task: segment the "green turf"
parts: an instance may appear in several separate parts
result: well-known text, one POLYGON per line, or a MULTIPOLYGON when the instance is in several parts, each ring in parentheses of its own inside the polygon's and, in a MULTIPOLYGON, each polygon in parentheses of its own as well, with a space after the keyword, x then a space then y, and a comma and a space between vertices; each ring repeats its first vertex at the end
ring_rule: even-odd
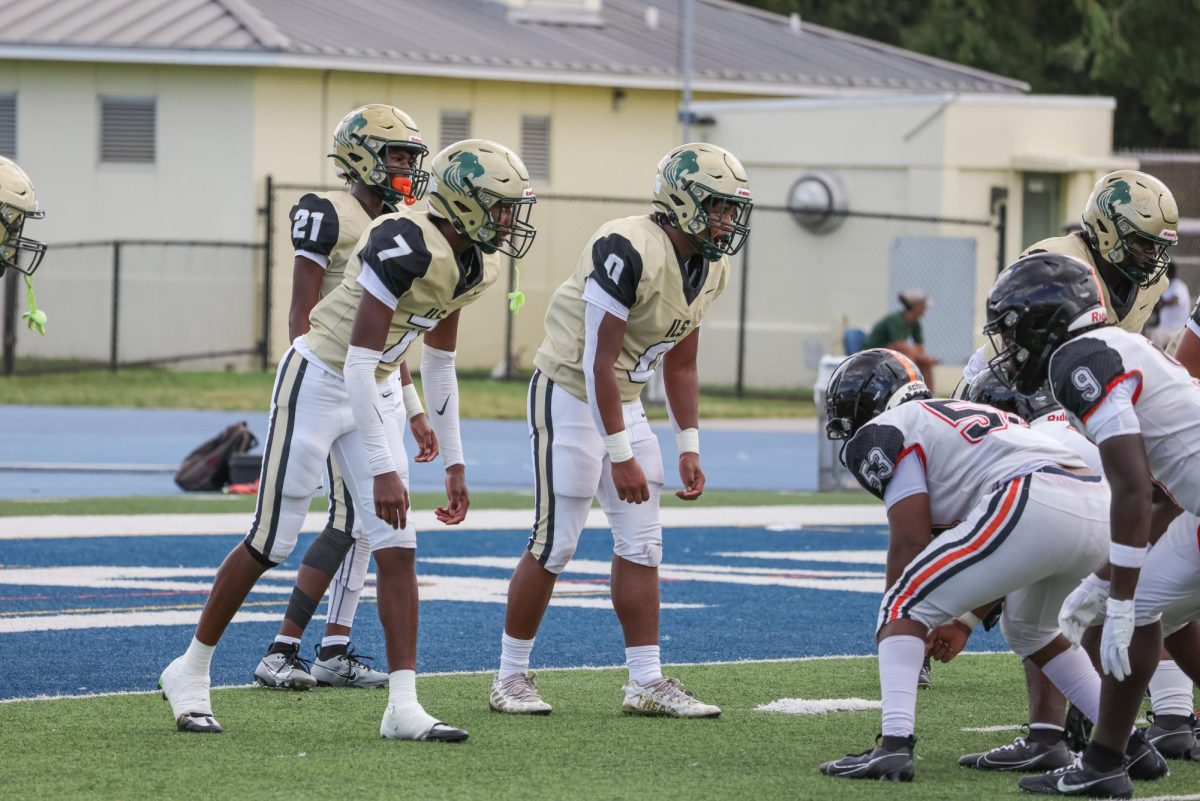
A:
MULTIPOLYGON (((274 372, 204 372, 135 367, 115 372, 100 370, 0 377, 0 396, 5 404, 146 408, 177 408, 263 412, 268 408, 274 372)), ((753 417, 774 418, 811 417, 814 413, 811 390, 761 390, 739 397, 728 387, 703 387, 701 391, 701 413, 704 418, 736 418, 753 417)), ((509 381, 492 380, 485 374, 466 371, 459 374, 460 412, 464 418, 487 419, 526 419, 528 375, 509 381)), ((646 404, 651 419, 666 420, 665 407, 646 404)))
MULTIPOLYGON (((0 517, 35 515, 72 515, 192 513, 251 513, 254 509, 256 496, 232 496, 215 493, 193 493, 188 495, 117 498, 106 497, 59 499, 0 499, 0 517)), ((708 490, 699 502, 688 504, 671 495, 664 495, 662 502, 663 507, 707 506, 872 504, 878 501, 862 492, 833 493, 708 490)), ((472 509, 524 509, 532 507, 532 495, 523 493, 478 493, 472 495, 472 509)), ((413 508, 425 510, 444 505, 445 497, 435 493, 415 493, 412 497, 413 508)), ((325 509, 325 500, 317 497, 310 508, 317 512, 325 509)))
MULTIPOLYGON (((917 782, 900 785, 830 779, 817 773, 819 762, 869 748, 879 727, 878 710, 805 716, 757 713, 752 707, 781 698, 879 698, 874 659, 679 667, 671 670, 702 698, 724 707, 721 719, 688 721, 626 717, 619 712, 622 671, 544 671, 539 686, 557 710, 543 719, 504 716, 487 711, 488 675, 463 675, 421 678, 417 687, 428 711, 471 732, 471 741, 460 745, 382 741, 377 734, 387 692, 321 688, 304 694, 239 688, 214 693, 214 708, 228 732, 219 736, 175 733, 167 704, 156 695, 0 703, 1 797, 27 799, 230 799, 355 797, 369 799, 650 799, 657 801, 704 799, 973 799, 1020 797, 1014 775, 984 773, 957 767, 958 754, 1011 740, 1012 732, 970 733, 961 728, 1021 723, 1025 718, 1022 671, 1013 656, 967 656, 934 671, 935 687, 919 694, 917 782)), ((1194 792, 1200 784, 1200 764, 1175 762, 1169 778, 1137 788, 1141 796, 1194 792)))

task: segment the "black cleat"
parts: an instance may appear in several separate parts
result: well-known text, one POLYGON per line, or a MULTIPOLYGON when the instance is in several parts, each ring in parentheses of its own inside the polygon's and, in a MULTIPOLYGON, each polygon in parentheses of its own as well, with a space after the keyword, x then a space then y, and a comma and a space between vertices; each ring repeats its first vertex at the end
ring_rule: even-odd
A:
POLYGON ((1068 709, 1065 724, 1065 731, 1068 749, 1076 753, 1082 753, 1090 740, 1093 727, 1092 721, 1087 718, 1078 707, 1071 705, 1068 709))
POLYGON ((1100 798, 1116 798, 1129 799, 1133 797, 1133 783, 1124 767, 1105 772, 1096 769, 1081 760, 1052 772, 1031 776, 1020 777, 1017 785, 1024 791, 1038 794, 1100 798))
POLYGON ((1126 768, 1131 779, 1138 781, 1153 781, 1169 775, 1170 770, 1167 762, 1149 741, 1144 731, 1137 731, 1131 735, 1126 751, 1126 768))
POLYGON ((915 737, 885 737, 881 735, 876 738, 876 747, 860 754, 851 754, 840 759, 822 764, 819 769, 824 775, 854 779, 870 779, 908 782, 913 780, 914 774, 913 748, 915 744, 915 737))
POLYGON ((446 725, 438 721, 430 730, 423 739, 427 741, 432 741, 454 743, 464 742, 468 739, 469 735, 467 731, 446 725))
POLYGON ((1196 724, 1196 716, 1169 715, 1155 716, 1152 712, 1147 715, 1152 724, 1145 731, 1145 736, 1160 754, 1167 759, 1195 759, 1197 742, 1194 728, 1196 724))
POLYGON ((211 714, 193 712, 180 715, 177 720, 177 730, 182 732, 201 733, 223 733, 223 728, 211 714))
POLYGON ((928 689, 932 688, 931 671, 931 664, 930 657, 926 656, 922 665, 918 678, 917 687, 920 689, 928 689))
POLYGON ((1068 748, 1065 740, 1060 739, 1052 744, 1045 743, 1019 736, 1011 743, 994 748, 986 752, 969 754, 960 757, 959 762, 960 766, 990 771, 1020 771, 1027 772, 1052 770, 1068 766, 1073 762, 1073 756, 1068 748))

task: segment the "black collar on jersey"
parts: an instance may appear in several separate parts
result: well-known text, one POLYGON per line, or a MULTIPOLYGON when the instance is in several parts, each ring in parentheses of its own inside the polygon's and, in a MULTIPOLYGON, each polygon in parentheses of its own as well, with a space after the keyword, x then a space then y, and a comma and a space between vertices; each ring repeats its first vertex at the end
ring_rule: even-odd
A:
POLYGON ((459 279, 452 296, 456 298, 476 287, 481 283, 484 273, 483 255, 478 245, 474 245, 460 255, 456 256, 456 261, 459 271, 459 279))
POLYGON ((699 253, 695 254, 689 259, 685 260, 676 252, 681 275, 683 292, 689 307, 699 295, 707 280, 710 262, 699 253))

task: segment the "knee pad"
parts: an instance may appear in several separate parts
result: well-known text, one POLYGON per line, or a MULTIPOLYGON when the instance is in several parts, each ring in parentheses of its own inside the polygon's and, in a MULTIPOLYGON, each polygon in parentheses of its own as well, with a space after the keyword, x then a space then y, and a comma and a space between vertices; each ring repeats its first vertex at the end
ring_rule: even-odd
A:
POLYGON ((613 550, 616 555, 628 561, 647 567, 655 568, 660 565, 662 556, 662 542, 648 542, 635 545, 622 545, 613 550))
POLYGON ((326 527, 308 549, 300 563, 331 577, 335 575, 354 543, 354 539, 349 535, 337 529, 326 527))

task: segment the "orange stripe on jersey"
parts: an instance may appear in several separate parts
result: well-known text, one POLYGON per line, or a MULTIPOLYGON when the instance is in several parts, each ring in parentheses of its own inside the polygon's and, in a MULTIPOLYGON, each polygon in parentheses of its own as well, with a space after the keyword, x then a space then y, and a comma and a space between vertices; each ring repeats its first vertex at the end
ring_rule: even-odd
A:
POLYGON ((890 606, 886 622, 896 620, 904 603, 916 593, 922 586, 948 566, 972 555, 979 550, 1008 522, 1022 487, 1022 481, 1028 477, 1021 477, 1010 482, 999 511, 989 524, 973 539, 962 547, 947 554, 915 576, 910 584, 896 599, 890 606))

